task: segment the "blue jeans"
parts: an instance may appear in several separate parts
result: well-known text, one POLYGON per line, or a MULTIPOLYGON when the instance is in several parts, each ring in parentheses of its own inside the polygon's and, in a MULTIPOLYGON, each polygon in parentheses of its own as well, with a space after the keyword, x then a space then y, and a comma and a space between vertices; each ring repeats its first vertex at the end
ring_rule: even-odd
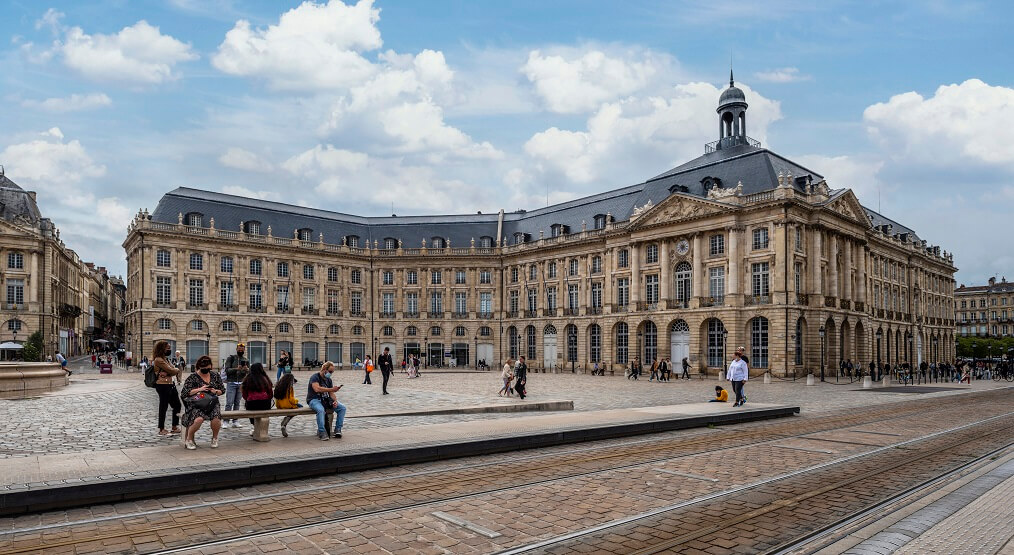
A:
MULTIPOLYGON (((320 399, 314 399, 309 401, 308 406, 316 413, 317 429, 318 434, 326 433, 325 420, 326 411, 320 399)), ((335 407, 336 419, 334 433, 341 433, 347 408, 342 402, 337 402, 335 407)))
POLYGON ((241 391, 241 382, 226 382, 226 403, 224 409, 225 411, 236 410, 240 410, 240 401, 242 400, 241 391))

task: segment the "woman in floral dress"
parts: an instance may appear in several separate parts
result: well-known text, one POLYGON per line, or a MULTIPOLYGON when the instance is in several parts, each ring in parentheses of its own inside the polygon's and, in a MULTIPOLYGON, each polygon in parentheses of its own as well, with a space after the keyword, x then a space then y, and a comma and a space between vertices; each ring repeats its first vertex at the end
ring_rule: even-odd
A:
POLYGON ((222 424, 221 417, 221 405, 217 397, 222 395, 225 391, 225 387, 218 372, 212 372, 212 360, 206 355, 199 358, 195 365, 197 371, 189 375, 182 387, 181 395, 185 411, 182 423, 186 430, 184 438, 184 446, 190 450, 196 449, 195 434, 205 421, 210 421, 213 435, 210 448, 218 448, 218 435, 222 424), (214 402, 208 407, 202 409, 196 406, 191 398, 201 393, 208 393, 216 396, 214 402))

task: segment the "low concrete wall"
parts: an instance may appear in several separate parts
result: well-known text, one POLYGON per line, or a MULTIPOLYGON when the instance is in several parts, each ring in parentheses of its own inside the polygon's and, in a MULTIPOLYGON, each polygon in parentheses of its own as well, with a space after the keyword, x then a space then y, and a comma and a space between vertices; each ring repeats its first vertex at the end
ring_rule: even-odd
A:
POLYGON ((28 394, 50 390, 69 385, 69 378, 58 363, 44 362, 35 363, 25 362, 1 362, 0 367, 0 394, 7 396, 16 396, 20 394, 28 394))

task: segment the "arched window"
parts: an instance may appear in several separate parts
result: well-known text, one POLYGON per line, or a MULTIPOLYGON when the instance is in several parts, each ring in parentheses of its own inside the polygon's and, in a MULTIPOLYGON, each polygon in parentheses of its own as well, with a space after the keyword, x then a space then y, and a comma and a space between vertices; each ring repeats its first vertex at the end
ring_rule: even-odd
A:
POLYGON ((623 364, 627 364, 629 361, 629 353, 628 349, 629 341, 629 335, 628 324, 621 322, 616 325, 615 329, 616 363, 623 364))
POLYGON ((204 331, 206 327, 204 322, 201 320, 192 320, 190 324, 190 331, 197 332, 204 331))
POLYGON ((305 324, 303 333, 308 334, 313 334, 317 333, 317 330, 315 325, 311 323, 305 324))
POLYGON ((725 328, 723 323, 717 319, 713 318, 708 321, 708 332, 707 355, 709 367, 722 367, 724 362, 725 340, 725 328))
POLYGON ((658 341, 657 326, 651 321, 646 321, 643 326, 644 352, 644 358, 643 362, 647 364, 656 359, 658 355, 658 341))
POLYGON ((352 328, 352 334, 356 336, 360 336, 363 335, 364 331, 362 326, 357 325, 352 328))
POLYGON ((454 335, 458 337, 464 337, 466 334, 466 328, 463 326, 457 326, 454 331, 454 335))
POLYGON ((331 324, 328 328, 328 333, 331 335, 336 335, 334 336, 340 335, 341 331, 341 329, 339 325, 335 324, 331 324))
POLYGON ((536 335, 536 328, 530 325, 526 327, 526 357, 529 359, 535 359, 536 355, 537 340, 536 335))
POLYGON ((565 327, 565 332, 567 340, 567 362, 576 362, 578 354, 578 340, 577 327, 572 324, 565 327))
POLYGON ((692 293, 692 267, 688 262, 684 261, 678 264, 675 271, 675 292, 677 300, 685 303, 690 301, 692 293))
POLYGON ((389 326, 384 326, 382 329, 382 335, 388 337, 390 337, 394 335, 394 329, 393 327, 388 325, 389 326))
POLYGON ((752 368, 768 368, 768 331, 769 327, 768 320, 763 317, 756 317, 750 322, 751 342, 751 358, 749 366, 752 368))
POLYGON ((414 326, 408 326, 406 329, 406 336, 413 337, 418 335, 418 329, 414 326))
POLYGON ((429 335, 433 337, 441 336, 442 334, 442 329, 438 326, 434 326, 430 328, 429 335))
POLYGON ((236 331, 237 327, 234 321, 227 320, 221 323, 221 331, 226 332, 232 332, 236 331))
POLYGON ((518 343, 519 339, 517 330, 514 326, 510 326, 507 331, 509 348, 508 353, 509 358, 516 359, 518 356, 518 343))
POLYGON ((8 320, 7 325, 8 331, 17 332, 21 330, 23 325, 22 321, 16 319, 8 320))
POLYGON ((291 329, 290 324, 286 322, 282 322, 277 325, 277 331, 280 333, 289 333, 291 329))
POLYGON ((431 248, 438 249, 445 248, 445 242, 444 238, 440 237, 431 237, 431 248))
POLYGON ((250 324, 250 332, 255 333, 263 333, 265 325, 261 322, 255 321, 250 324))
POLYGON ((594 363, 601 362, 602 339, 601 328, 598 324, 592 324, 589 328, 588 332, 589 340, 589 355, 590 361, 594 363))
POLYGON ((157 320, 156 324, 158 330, 172 330, 172 321, 167 318, 162 318, 157 320))
POLYGON ((483 326, 479 328, 479 336, 484 337, 489 337, 492 335, 492 331, 490 327, 488 326, 483 326))

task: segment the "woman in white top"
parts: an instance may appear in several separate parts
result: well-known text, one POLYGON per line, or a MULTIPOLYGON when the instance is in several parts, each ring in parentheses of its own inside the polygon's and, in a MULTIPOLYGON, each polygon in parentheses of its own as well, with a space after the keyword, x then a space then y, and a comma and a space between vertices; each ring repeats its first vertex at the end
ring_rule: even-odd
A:
POLYGON ((744 391, 744 383, 748 380, 749 372, 748 366, 746 362, 742 357, 744 351, 744 347, 740 347, 735 351, 733 360, 729 366, 727 377, 732 383, 732 387, 736 396, 736 400, 733 406, 737 407, 746 403, 746 397, 744 391))
POLYGON ((505 395, 510 396, 511 387, 511 383, 514 377, 513 369, 514 367, 514 360, 508 357, 503 367, 501 376, 503 380, 503 386, 499 392, 500 397, 505 395))

